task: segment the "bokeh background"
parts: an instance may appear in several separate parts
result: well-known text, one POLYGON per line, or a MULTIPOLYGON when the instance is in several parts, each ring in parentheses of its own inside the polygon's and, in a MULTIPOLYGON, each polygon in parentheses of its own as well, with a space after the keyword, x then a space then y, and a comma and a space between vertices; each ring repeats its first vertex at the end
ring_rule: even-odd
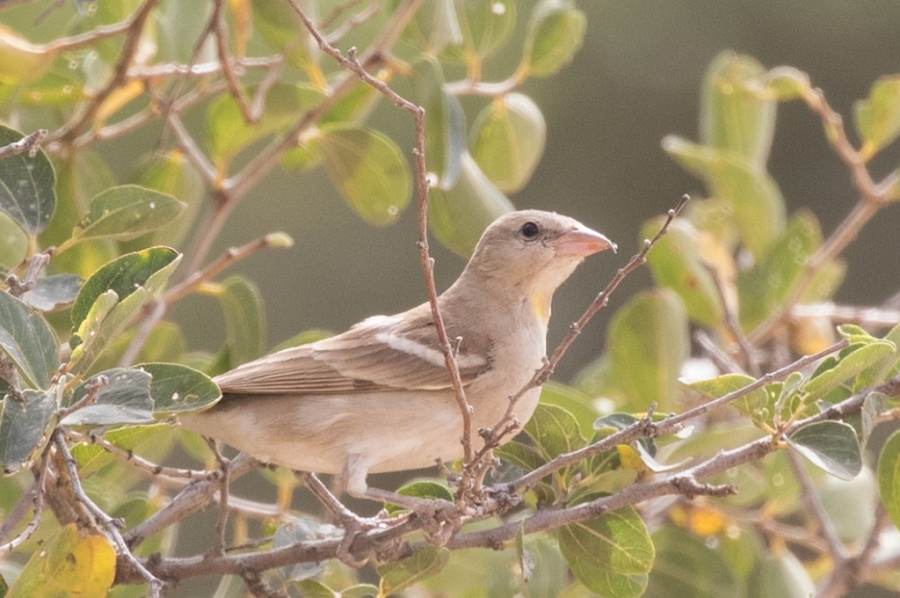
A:
MULTIPOLYGON (((553 347, 602 286, 638 247, 641 222, 670 208, 682 193, 703 194, 702 184, 678 168, 660 149, 660 139, 671 132, 696 140, 700 86, 709 62, 723 49, 753 55, 767 67, 790 65, 803 70, 850 123, 854 101, 865 96, 876 77, 900 71, 900 3, 895 0, 818 0, 814 2, 715 0, 630 0, 578 2, 588 18, 587 39, 572 64, 550 79, 529 81, 522 90, 536 100, 547 119, 547 150, 529 186, 511 198, 517 207, 546 209, 568 214, 603 232, 619 243, 619 254, 604 253, 589 259, 556 296, 549 347, 553 347)), ((416 216, 412 208, 391 228, 373 229, 354 216, 320 170, 309 175, 274 174, 241 205, 226 230, 219 251, 275 229, 287 231, 297 240, 294 249, 261 253, 236 267, 257 282, 266 301, 271 346, 306 328, 321 327, 339 331, 371 313, 395 313, 425 299, 416 246, 416 216)), ((806 207, 817 213, 827 235, 857 200, 848 172, 825 142, 820 122, 801 102, 780 105, 770 168, 792 211, 806 207)), ((845 255, 851 267, 838 300, 854 304, 878 304, 900 289, 900 243, 896 242, 900 220, 897 208, 889 208, 872 221, 845 255)), ((603 350, 605 321, 628 295, 649 284, 649 274, 643 270, 628 280, 605 311, 590 325, 557 370, 563 381, 603 350)), ((192 299, 175 312, 193 340, 216 348, 222 334, 213 300, 192 299)), ((373 117, 376 125, 399 133, 410 148, 412 124, 408 114, 383 101, 373 117)), ((465 262, 432 242, 439 289, 451 284, 465 262)), ((897 147, 887 149, 873 167, 876 178, 900 164, 897 147)), ((493 66, 498 79, 513 71, 513 56, 493 66)), ((464 102, 471 119, 484 100, 473 99, 464 102)), ((111 151, 127 154, 134 149, 110 146, 111 151)))

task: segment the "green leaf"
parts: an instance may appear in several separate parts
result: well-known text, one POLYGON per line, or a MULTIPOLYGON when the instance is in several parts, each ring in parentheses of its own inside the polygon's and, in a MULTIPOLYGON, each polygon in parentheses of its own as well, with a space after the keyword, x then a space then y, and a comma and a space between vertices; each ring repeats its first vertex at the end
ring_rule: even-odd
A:
POLYGON ((484 173, 502 192, 514 192, 523 188, 529 181, 543 153, 546 139, 546 124, 538 106, 527 96, 515 92, 494 99, 475 119, 469 138, 472 157, 484 173))
POLYGON ((123 185, 108 189, 98 195, 91 200, 89 212, 76 226, 73 232, 73 239, 103 238, 131 239, 160 228, 174 220, 185 209, 185 204, 166 194, 135 185, 123 185))
POLYGON ((123 301, 132 293, 141 288, 156 274, 162 271, 170 273, 181 259, 175 250, 165 247, 155 247, 140 251, 126 254, 105 265, 94 273, 83 285, 74 303, 71 314, 73 326, 76 330, 84 320, 96 299, 102 294, 111 291, 115 292, 119 301, 123 301))
POLYGON ((229 369, 262 356, 266 350, 265 329, 265 317, 262 297, 254 283, 240 276, 232 276, 225 280, 215 294, 222 308, 225 321, 226 343, 229 359, 229 369))
POLYGON ((808 598, 815 595, 815 585, 801 562, 789 551, 783 550, 776 554, 768 552, 762 556, 761 561, 748 581, 747 595, 753 597, 769 596, 783 598, 808 598))
POLYGON ((780 66, 769 70, 765 75, 763 79, 766 91, 770 96, 779 101, 785 101, 797 99, 805 96, 812 91, 812 86, 807 74, 793 67, 780 66))
POLYGON ((549 381, 542 386, 540 401, 541 404, 557 406, 572 414, 578 423, 581 435, 587 438, 593 435, 594 430, 593 425, 597 417, 597 412, 592 403, 593 399, 590 395, 570 386, 557 382, 549 381))
POLYGON ((379 588, 379 596, 386 596, 399 591, 440 572, 450 559, 450 550, 430 545, 416 551, 412 556, 396 561, 377 566, 376 569, 380 577, 379 588))
POLYGON ((401 151, 391 139, 379 132, 343 124, 322 126, 320 141, 327 173, 332 183, 341 193, 355 211, 370 224, 384 226, 394 223, 409 203, 412 183, 409 166, 401 151))
POLYGON ((862 153, 867 156, 871 156, 897 139, 900 134, 900 75, 894 75, 881 78, 873 84, 866 99, 857 101, 854 107, 854 119, 857 131, 863 142, 862 153))
POLYGON ((434 0, 423 3, 410 22, 404 34, 426 54, 437 55, 450 45, 460 45, 463 41, 462 34, 457 15, 457 7, 458 3, 453 0, 434 0))
POLYGON ((20 226, 9 215, 0 210, 0 271, 11 269, 19 265, 25 258, 28 248, 28 236, 20 226))
MULTIPOLYGON (((687 310, 688 317, 693 321, 712 328, 718 328, 723 320, 723 309, 715 283, 704 258, 699 243, 700 232, 687 220, 676 220, 669 225, 668 233, 658 241, 647 257, 648 264, 658 286, 669 288, 679 295, 687 310)), ((646 223, 641 231, 643 238, 652 238, 663 223, 663 218, 654 218, 646 223)))
POLYGON ((125 255, 103 267, 85 283, 72 309, 73 322, 78 322, 69 343, 73 348, 69 366, 69 372, 78 373, 87 370, 110 345, 113 339, 124 330, 147 300, 161 289, 180 261, 180 255, 172 249, 158 247, 125 255), (81 306, 90 306, 85 315, 81 306))
POLYGON ((678 380, 683 362, 689 355, 689 341, 687 317, 683 303, 673 292, 665 288, 642 292, 635 296, 613 316, 607 331, 605 346, 611 360, 611 369, 616 385, 624 395, 625 403, 618 405, 626 410, 643 411, 652 403, 656 402, 660 411, 668 411, 678 393, 678 380))
MULTIPOLYGON (((50 162, 42 150, 39 150, 32 159, 26 152, 0 160, 0 209, 10 216, 27 234, 37 235, 47 226, 56 207, 55 174, 50 162)), ((0 147, 20 140, 25 136, 10 128, 0 125, 0 147)))
POLYGON ((156 416, 175 414, 188 411, 193 411, 210 405, 221 399, 221 391, 208 375, 184 365, 171 363, 144 363, 133 367, 147 373, 153 378, 149 389, 153 400, 153 411, 156 416))
POLYGON ((738 285, 741 326, 747 330, 752 329, 780 307, 797 281, 801 278, 812 256, 821 244, 821 233, 818 222, 812 213, 800 210, 790 221, 782 237, 768 247, 759 262, 750 270, 741 272, 738 279, 738 285))
POLYGON ((830 392, 854 378, 865 369, 887 356, 894 353, 896 347, 890 342, 877 340, 866 344, 860 343, 854 343, 840 352, 837 360, 831 358, 822 362, 808 382, 804 385, 803 389, 808 395, 808 400, 823 398, 830 392))
MULTIPOLYGON (((16 87, 36 80, 43 76, 51 67, 58 54, 58 51, 52 52, 44 46, 35 45, 13 29, 6 26, 0 26, 0 87, 7 86, 16 87)), ((5 145, 6 141, 0 144, 5 145)))
POLYGON ((288 63, 296 68, 306 69, 318 63, 319 53, 314 40, 308 32, 296 12, 286 3, 275 0, 252 0, 253 19, 254 27, 269 46, 280 54, 284 55, 288 63))
MULTIPOLYGON (((334 525, 322 523, 311 519, 299 518, 279 527, 276 531, 273 538, 273 544, 276 549, 304 542, 333 539, 341 535, 340 531, 334 525)), ((302 562, 291 566, 281 568, 288 580, 302 580, 313 577, 321 573, 325 567, 325 562, 302 562)))
POLYGON ((43 311, 50 311, 73 303, 79 291, 83 281, 79 276, 71 274, 58 274, 39 278, 32 289, 22 295, 22 300, 33 308, 43 311))
POLYGON ((590 590, 608 598, 637 598, 643 594, 648 584, 648 574, 653 566, 655 555, 654 547, 643 521, 632 507, 626 507, 587 521, 562 527, 558 531, 560 549, 575 577, 590 590))
MULTIPOLYGON (((132 451, 151 442, 154 447, 159 446, 160 440, 172 426, 168 424, 154 424, 123 427, 104 431, 102 436, 104 440, 126 451, 132 451)), ((106 465, 116 460, 115 456, 99 445, 94 444, 79 443, 71 447, 73 457, 77 460, 80 474, 85 478, 90 474, 97 471, 106 465)))
POLYGON ((143 164, 133 180, 143 187, 163 193, 176 198, 185 204, 179 218, 170 224, 143 238, 136 239, 121 245, 126 252, 136 251, 151 245, 178 246, 195 225, 195 219, 206 195, 205 185, 201 175, 184 153, 179 150, 171 150, 160 156, 154 154, 152 160, 143 164))
POLYGON ((535 469, 546 463, 548 459, 538 449, 531 445, 521 443, 517 441, 510 441, 494 450, 496 456, 513 464, 526 471, 530 471, 535 469))
POLYGON ((17 367, 30 387, 48 388, 53 374, 57 371, 59 364, 57 342, 46 320, 39 313, 33 313, 26 304, 5 292, 0 292, 0 349, 5 352, 17 367))
POLYGON ((877 476, 880 495, 882 503, 895 526, 900 527, 900 431, 894 431, 884 444, 878 457, 877 476))
POLYGON ((125 424, 136 424, 153 422, 153 400, 150 394, 151 375, 138 369, 114 368, 95 375, 80 384, 73 392, 69 405, 73 405, 85 398, 89 386, 101 384, 92 403, 69 414, 60 423, 67 426, 105 426, 125 424))
POLYGON ((720 553, 712 548, 702 539, 684 530, 670 525, 653 534, 652 538, 656 552, 656 564, 649 576, 649 582, 645 598, 667 598, 671 596, 679 596, 695 598, 719 598, 723 596, 741 596, 743 591, 742 585, 720 553))
POLYGON ((77 528, 76 524, 71 523, 62 527, 44 541, 40 550, 35 550, 5 598, 23 598, 40 596, 66 598, 97 596, 105 596, 114 581, 116 566, 116 553, 110 542, 100 535, 91 535, 77 528))
POLYGON ((527 76, 545 77, 554 74, 571 61, 583 42, 586 26, 586 18, 583 12, 577 9, 570 0, 542 0, 534 9, 528 23, 528 29, 523 52, 523 60, 519 70, 527 76))
MULTIPOLYGON (((276 83, 266 92, 264 106, 259 121, 255 123, 247 123, 237 102, 231 94, 220 94, 207 110, 207 129, 209 133, 208 143, 211 157, 220 171, 224 172, 231 161, 238 153, 253 143, 279 132, 297 119, 299 115, 311 109, 321 102, 323 95, 321 91, 307 85, 298 85, 283 83, 276 83)), ((252 96, 259 90, 255 87, 250 87, 247 93, 252 96)))
MULTIPOLYGON (((755 378, 742 374, 730 373, 718 376, 714 378, 689 383, 688 386, 712 399, 716 399, 745 387, 750 384, 755 382, 755 378)), ((755 419, 761 411, 769 407, 769 394, 761 388, 750 392, 730 404, 739 411, 755 419)))
POLYGON ((879 422, 878 419, 883 412, 887 410, 890 399, 887 395, 877 391, 873 391, 867 394, 864 400, 860 414, 861 416, 861 436, 860 441, 862 446, 867 446, 870 437, 874 429, 879 422))
POLYGON ((523 430, 534 442, 538 448, 548 460, 552 459, 562 454, 571 452, 587 445, 587 441, 581 434, 579 424, 573 415, 561 407, 539 403, 532 417, 528 422, 523 430))
POLYGON ((498 217, 514 209, 508 198, 493 185, 480 169, 469 154, 465 151, 461 158, 461 172, 454 186, 449 189, 432 188, 428 204, 428 221, 430 230, 441 243, 452 251, 463 257, 470 256, 485 228, 498 217))
POLYGON ((5 474, 11 474, 29 466, 36 451, 46 442, 48 429, 57 408, 56 395, 54 391, 40 391, 24 389, 21 400, 8 395, 4 398, 2 416, 0 416, 0 463, 5 474))
POLYGON ((785 227, 786 211, 784 200, 775 180, 763 170, 755 167, 745 158, 733 152, 695 144, 670 134, 662 142, 663 150, 686 169, 704 180, 712 196, 727 202, 732 212, 731 223, 738 231, 744 244, 758 259, 774 240, 781 236, 785 227))
POLYGON ((447 48, 446 56, 463 64, 469 64, 482 61, 495 53, 506 44, 512 34, 516 21, 516 3, 511 0, 469 0, 465 2, 455 2, 457 20, 461 36, 461 43, 453 44, 447 48))
POLYGON ((766 74, 764 67, 753 58, 726 51, 716 57, 707 70, 701 98, 700 119, 700 140, 703 145, 733 152, 746 159, 752 170, 763 170, 771 148, 774 133, 776 109, 776 103, 761 92, 763 78, 766 74))
POLYGON ((862 468, 862 460, 861 451, 856 433, 853 427, 846 423, 833 421, 821 421, 804 426, 787 437, 787 443, 813 464, 840 479, 849 480, 855 477, 862 468))
MULTIPOLYGON (((442 500, 452 502, 454 499, 453 494, 445 484, 436 481, 428 480, 416 480, 405 484, 398 489, 397 493, 401 495, 430 500, 442 500)), ((402 512, 404 508, 394 504, 388 503, 385 509, 392 514, 402 512)))
POLYGON ((413 64, 413 83, 414 97, 417 104, 425 108, 426 130, 426 154, 428 170, 437 174, 436 188, 448 189, 454 185, 460 173, 462 156, 465 150, 465 116, 457 98, 445 94, 443 86, 443 76, 440 63, 432 57, 426 56, 413 64))

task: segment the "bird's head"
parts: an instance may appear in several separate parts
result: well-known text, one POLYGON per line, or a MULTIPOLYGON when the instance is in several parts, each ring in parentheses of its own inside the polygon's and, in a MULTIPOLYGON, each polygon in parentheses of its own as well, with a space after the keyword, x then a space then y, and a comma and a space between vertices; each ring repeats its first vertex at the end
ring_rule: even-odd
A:
POLYGON ((608 238, 569 217, 537 210, 524 210, 505 214, 492 223, 483 233, 461 279, 471 277, 484 281, 496 293, 512 292, 530 299, 537 312, 545 319, 549 316, 550 301, 555 290, 566 280, 585 257, 597 252, 616 247, 608 238))

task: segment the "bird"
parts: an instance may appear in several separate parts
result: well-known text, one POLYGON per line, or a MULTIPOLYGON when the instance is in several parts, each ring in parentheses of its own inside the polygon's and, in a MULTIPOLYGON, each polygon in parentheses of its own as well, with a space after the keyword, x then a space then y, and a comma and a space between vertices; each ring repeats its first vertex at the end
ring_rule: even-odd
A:
MULTIPOLYGON (((354 497, 378 500, 384 495, 367 486, 367 474, 418 469, 462 458, 463 418, 436 330, 430 304, 426 302, 400 314, 371 316, 338 335, 282 350, 244 364, 213 378, 222 391, 222 398, 210 408, 180 417, 184 427, 245 452, 258 460, 309 473, 336 474, 341 488, 354 497)), ((473 431, 497 425, 510 403, 509 397, 525 387, 546 359, 546 340, 552 296, 585 257, 616 246, 608 238, 572 218, 547 211, 523 210, 503 214, 485 229, 460 277, 436 299, 448 338, 452 345, 471 415, 473 431)), ((514 403, 513 416, 523 425, 530 419, 539 401, 540 387, 530 388, 514 403)))

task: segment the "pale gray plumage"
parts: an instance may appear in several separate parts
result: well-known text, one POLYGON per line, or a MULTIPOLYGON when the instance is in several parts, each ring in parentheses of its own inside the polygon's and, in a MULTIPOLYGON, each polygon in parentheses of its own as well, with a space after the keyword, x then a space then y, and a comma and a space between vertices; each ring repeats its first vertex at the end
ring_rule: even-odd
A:
MULTIPOLYGON (((185 426, 245 451, 261 460, 311 472, 341 474, 350 494, 365 496, 367 473, 432 466, 438 458, 447 461, 461 457, 462 418, 435 331, 428 303, 396 315, 371 317, 342 334, 304 346, 287 349, 246 364, 215 378, 223 392, 223 399, 209 410, 181 417, 185 426)), ((439 297, 439 305, 448 335, 458 347, 457 360, 468 400, 473 408, 473 429, 495 425, 508 407, 508 397, 522 388, 541 365, 546 352, 546 332, 552 294, 585 256, 615 246, 607 239, 570 218, 547 212, 527 210, 504 215, 486 229, 465 269, 456 282, 439 297)), ((541 389, 531 389, 515 405, 515 416, 524 424, 532 415, 541 389)))

